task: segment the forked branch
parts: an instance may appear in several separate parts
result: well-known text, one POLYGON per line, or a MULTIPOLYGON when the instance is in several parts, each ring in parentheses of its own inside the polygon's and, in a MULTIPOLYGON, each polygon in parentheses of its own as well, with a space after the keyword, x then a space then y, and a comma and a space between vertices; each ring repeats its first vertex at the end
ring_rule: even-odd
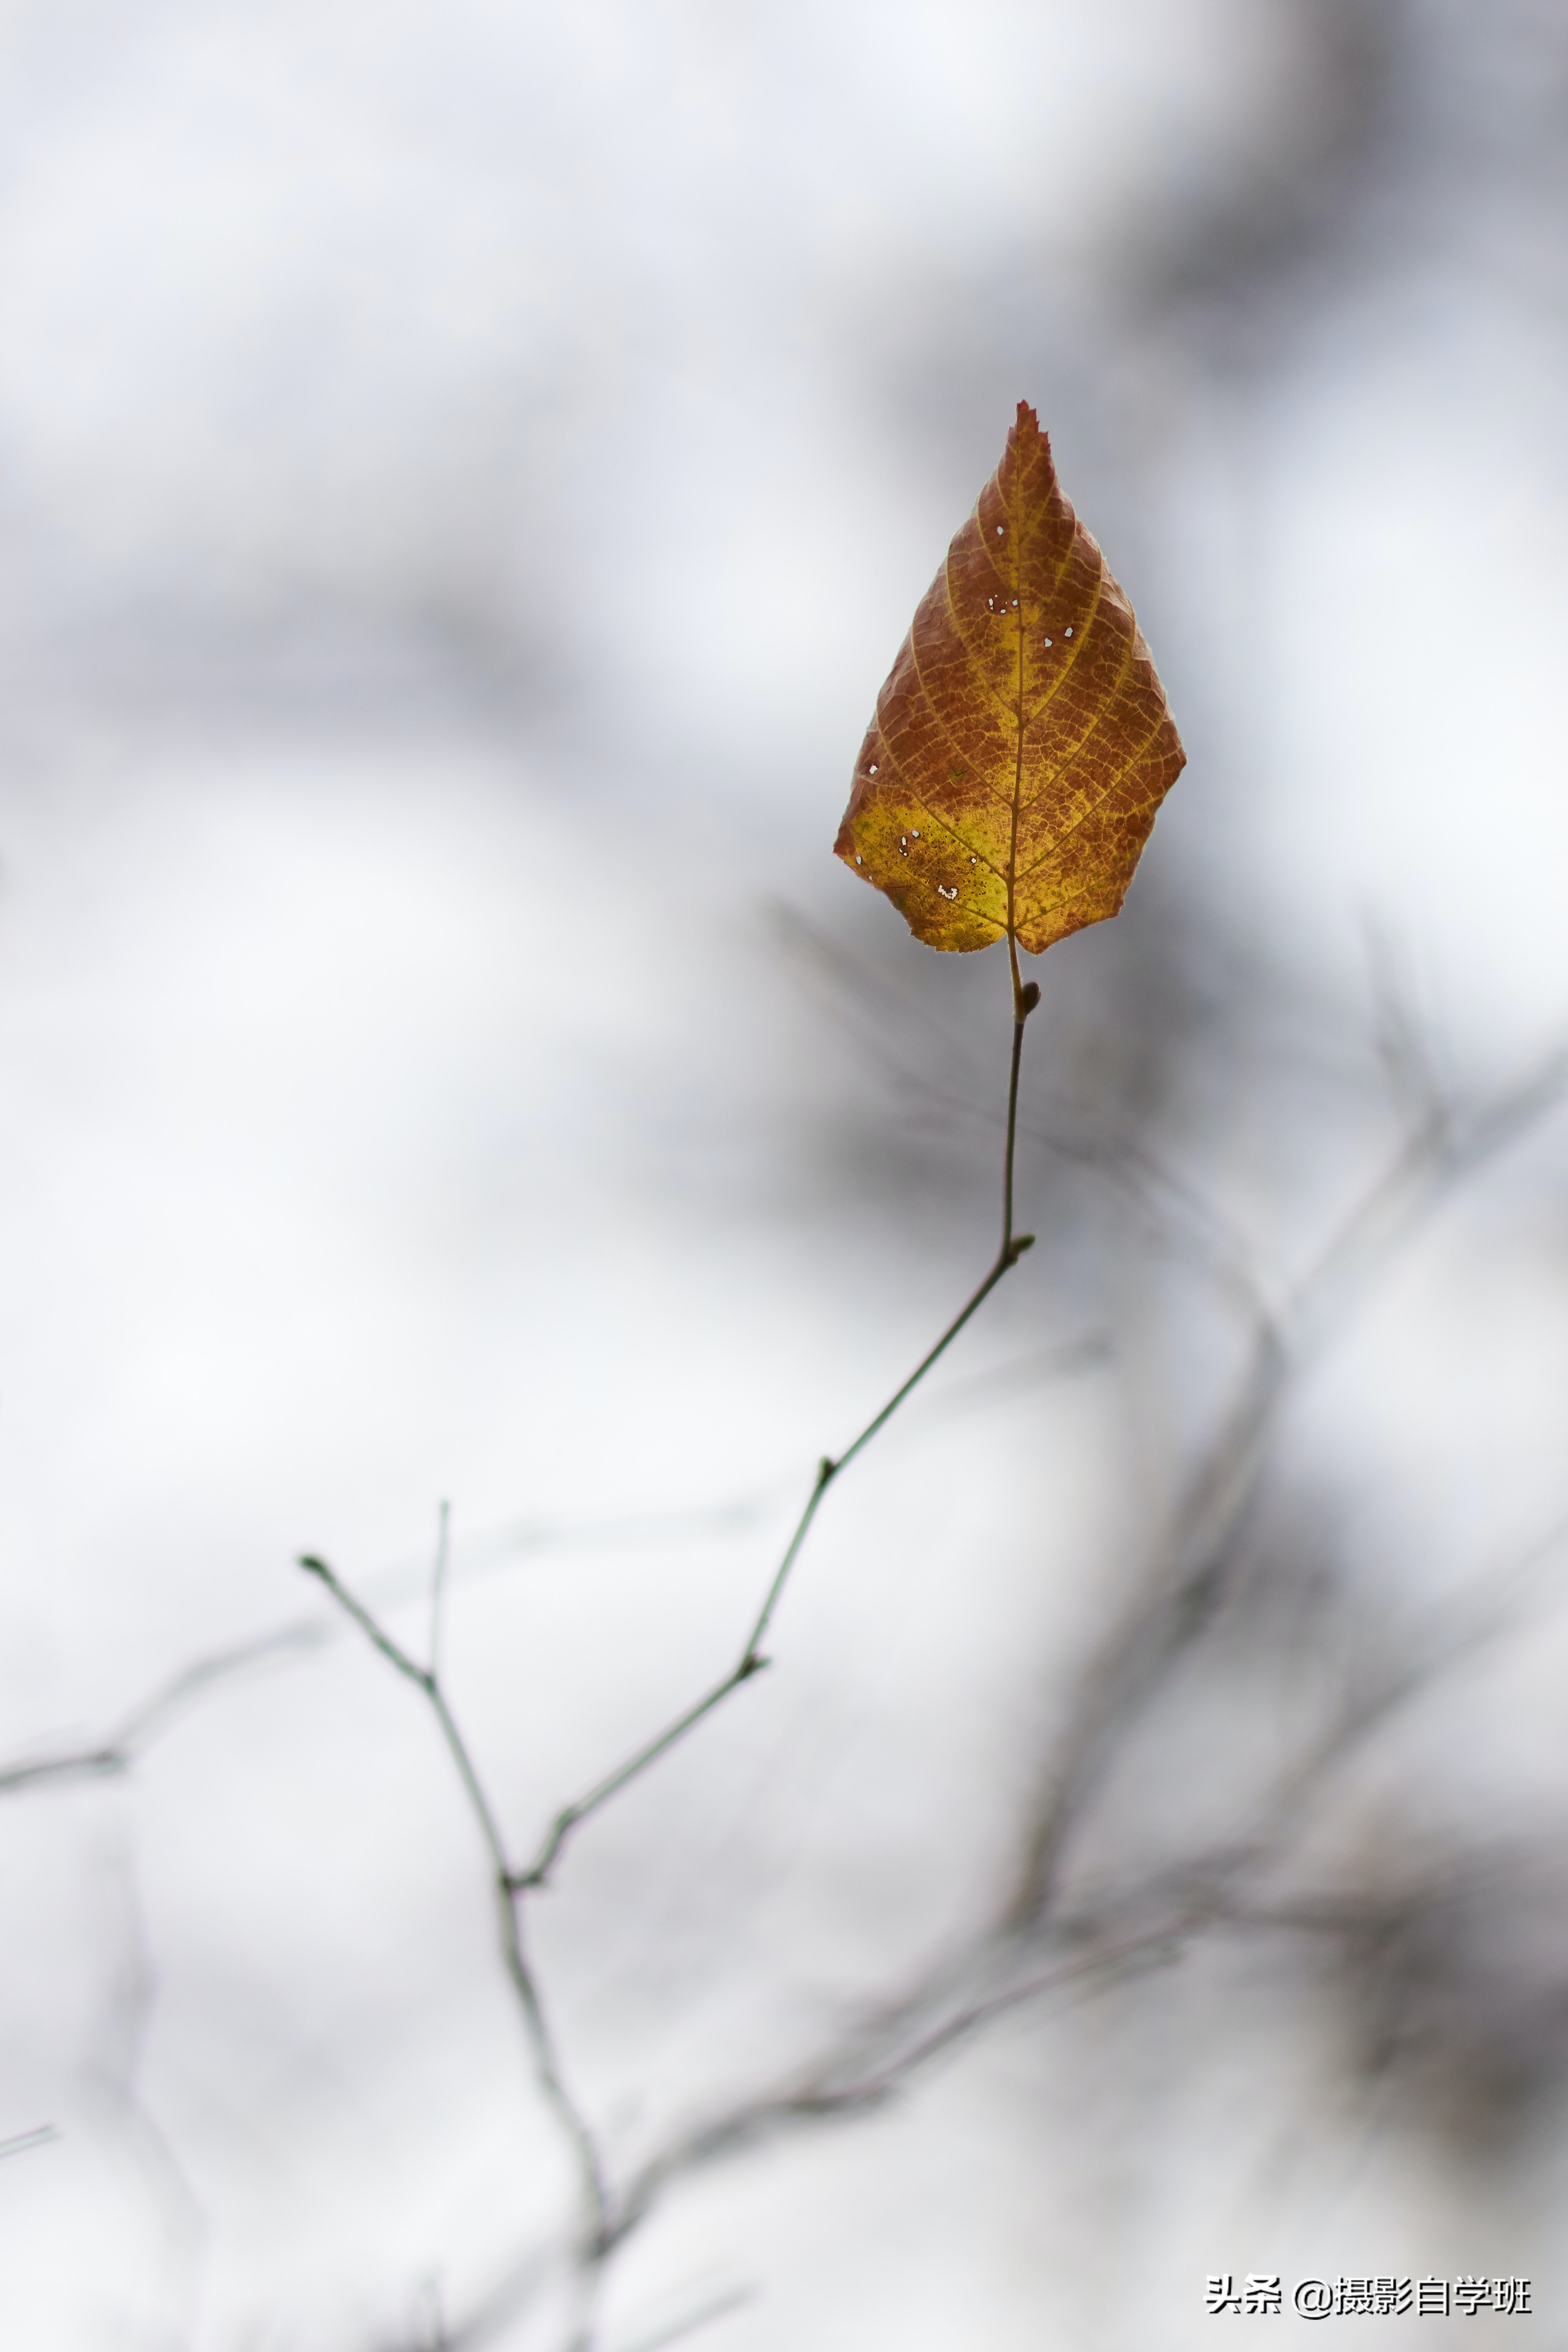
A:
MULTIPOLYGON (((540 2089, 560 2123, 576 2166, 585 2221, 579 2264, 589 2299, 576 2341, 584 2350, 592 2342, 591 2298, 605 2259, 646 2211, 655 2184, 644 2179, 615 2200, 592 2126, 566 2084, 522 1931, 521 1905, 527 1892, 543 1886, 574 1831, 680 1742, 731 1694, 769 1664, 762 1646, 825 1494, 925 1378, 995 1287, 1034 1242, 1013 1229, 1018 1095, 1025 1025, 1039 1001, 1038 984, 1019 980, 1016 948, 1010 938, 1014 1014, 1004 1159, 1001 1228, 996 1255, 979 1285, 916 1367, 837 1458, 822 1458, 806 1501, 763 1597, 734 1667, 700 1698, 580 1798, 558 1813, 531 1864, 518 1868, 509 1855, 499 1821, 446 1696, 440 1675, 440 1641, 447 1557, 447 1516, 443 1505, 431 1609, 431 1664, 423 1664, 399 1643, 319 1555, 303 1555, 299 1565, 320 1580, 379 1654, 422 1694, 437 1720, 486 1849, 491 1868, 502 1959, 523 2020, 540 2089)), ((847 2103, 836 2093, 824 2112, 847 2103)))
POLYGON ((577 2166, 587 2224, 585 2247, 593 2258, 604 2243, 609 2209, 603 2166, 591 2128, 566 2085, 531 1966, 524 1947, 511 1871, 498 1820, 434 1666, 423 1666, 399 1645, 320 1557, 306 1555, 298 1565, 319 1579, 371 1643, 397 1672, 420 1690, 428 1703, 450 1754, 490 1861, 502 1959, 522 2018, 540 2088, 561 2124, 577 2166))

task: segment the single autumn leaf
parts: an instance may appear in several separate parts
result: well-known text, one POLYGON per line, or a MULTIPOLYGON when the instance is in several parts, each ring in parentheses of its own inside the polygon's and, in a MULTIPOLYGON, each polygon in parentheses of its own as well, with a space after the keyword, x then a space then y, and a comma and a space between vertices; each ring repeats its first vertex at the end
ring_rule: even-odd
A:
POLYGON ((918 938, 942 950, 975 950, 1010 935, 1032 953, 1118 912, 1162 800, 1184 764, 1184 752, 1131 608, 1058 488, 1047 441, 1031 407, 1021 402, 1001 460, 921 605, 881 693, 863 745, 835 854, 893 900, 918 938))

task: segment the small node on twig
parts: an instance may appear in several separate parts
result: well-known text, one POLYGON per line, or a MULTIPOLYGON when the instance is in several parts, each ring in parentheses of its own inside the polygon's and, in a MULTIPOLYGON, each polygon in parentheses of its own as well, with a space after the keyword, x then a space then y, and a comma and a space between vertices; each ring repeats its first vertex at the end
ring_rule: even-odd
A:
POLYGON ((1038 1005, 1041 996, 1040 984, 1035 981, 1030 981, 1022 987, 1018 993, 1016 1003, 1016 1017, 1020 1023, 1026 1019, 1038 1005))
POLYGON ((751 1652, 741 1663, 736 1675, 736 1682, 742 1682, 772 1664, 771 1658, 751 1652))
POLYGON ((325 1580, 331 1580, 331 1571, 325 1562, 312 1555, 300 1555, 296 1564, 303 1570, 325 1580))
POLYGON ((819 1489, 825 1487, 836 1474, 838 1465, 832 1457, 823 1456, 819 1461, 817 1474, 817 1485, 819 1489))
POLYGON ((1014 1237, 1009 1246, 1008 1258, 1009 1265, 1015 1264, 1028 1250, 1035 1245, 1036 1236, 1032 1234, 1026 1234, 1014 1237))

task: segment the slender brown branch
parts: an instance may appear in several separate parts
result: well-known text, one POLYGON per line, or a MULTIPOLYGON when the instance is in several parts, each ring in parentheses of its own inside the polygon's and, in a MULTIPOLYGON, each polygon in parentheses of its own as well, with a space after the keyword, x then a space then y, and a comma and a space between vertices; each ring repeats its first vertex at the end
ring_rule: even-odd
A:
POLYGON ((692 1705, 585 1793, 556 1814, 531 1864, 509 1882, 517 1894, 542 1887, 568 1842, 582 1824, 671 1749, 737 1689, 770 1664, 760 1649, 821 1503, 829 1487, 882 1429, 950 1347, 1005 1276, 1034 1244, 1034 1234, 1014 1232, 1015 1171, 1023 1038, 1026 1021, 1040 1001, 1039 984, 1020 980, 1016 942, 1008 936, 1014 1012, 1004 1157, 1001 1232, 996 1257, 974 1291, 912 1371, 839 1454, 821 1459, 809 1496, 772 1577, 735 1664, 692 1705))
MULTIPOLYGON (((269 1633, 196 1658, 163 1681, 101 1738, 85 1745, 0 1766, 0 1798, 56 1783, 117 1777, 132 1770, 146 1749, 206 1692, 256 1666, 310 1656, 338 1636, 338 1621, 314 1615, 281 1624, 269 1633)), ((500 1531, 477 1544, 478 1562, 465 1576, 488 1575, 515 1559, 557 1549, 640 1544, 730 1533, 761 1519, 771 1499, 761 1494, 712 1508, 646 1514, 576 1527, 547 1525, 500 1531)), ((1107 1360, 1110 1345, 1105 1333, 1094 1331, 949 1386, 939 1408, 946 1412, 969 1407, 980 1394, 1016 1381, 1067 1376, 1107 1360)), ((416 1585, 403 1570, 380 1576, 373 1587, 384 1601, 411 1598, 430 1572, 421 1569, 416 1585)), ((457 1574, 449 1546, 440 1585, 443 1624, 446 1601, 457 1574)))
MULTIPOLYGON (((691 1706, 555 1818, 531 1865, 521 1871, 512 1865, 495 1814, 441 1685, 440 1655, 448 1525, 444 1505, 431 1596, 430 1665, 423 1666, 395 1641, 321 1558, 306 1554, 299 1565, 320 1580, 375 1650, 425 1696, 441 1731, 491 1864, 501 1958, 525 2024, 540 2089, 554 2113, 574 2156, 587 2221, 576 2266, 581 2302, 571 2352, 592 2352, 595 2307, 605 2258, 646 2208, 647 2193, 612 2200, 602 2158, 587 2119, 566 2086, 539 1988, 523 1943, 521 1897, 543 1884, 574 1830, 685 1738, 734 1690, 767 1665, 761 1647, 825 1494, 846 1467, 871 1442, 949 1348, 998 1283, 1033 1244, 1034 1235, 1014 1232, 1014 1205, 1018 1099, 1025 1024, 1040 999, 1037 984, 1021 982, 1015 940, 1008 938, 1014 1007, 1004 1160, 1001 1229, 995 1258, 974 1291, 912 1371, 836 1459, 825 1456, 733 1668, 691 1706)), ((836 2094, 823 2111, 845 2104, 836 2094)))
POLYGON ((523 1942, 512 1871, 497 1818, 435 1670, 420 1666, 384 1629, 321 1559, 307 1554, 298 1564, 321 1581, 334 1600, 393 1667, 423 1693, 433 1713, 454 1763, 491 1864, 500 1942, 504 1966, 523 2019, 540 2088, 558 2119, 576 2160, 588 2223, 584 2254, 595 2261, 604 2243, 609 2209, 603 2164, 589 2124, 565 2084, 550 2027, 523 1942))

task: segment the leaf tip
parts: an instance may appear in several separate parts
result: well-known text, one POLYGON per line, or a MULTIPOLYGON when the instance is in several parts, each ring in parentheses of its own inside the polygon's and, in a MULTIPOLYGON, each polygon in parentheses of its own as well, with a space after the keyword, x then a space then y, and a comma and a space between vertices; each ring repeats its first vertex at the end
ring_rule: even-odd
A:
POLYGON ((1016 442, 1029 441, 1044 443, 1048 449, 1048 437, 1040 427, 1037 411, 1026 401, 1020 400, 1017 405, 1016 419, 1009 437, 1016 442))

